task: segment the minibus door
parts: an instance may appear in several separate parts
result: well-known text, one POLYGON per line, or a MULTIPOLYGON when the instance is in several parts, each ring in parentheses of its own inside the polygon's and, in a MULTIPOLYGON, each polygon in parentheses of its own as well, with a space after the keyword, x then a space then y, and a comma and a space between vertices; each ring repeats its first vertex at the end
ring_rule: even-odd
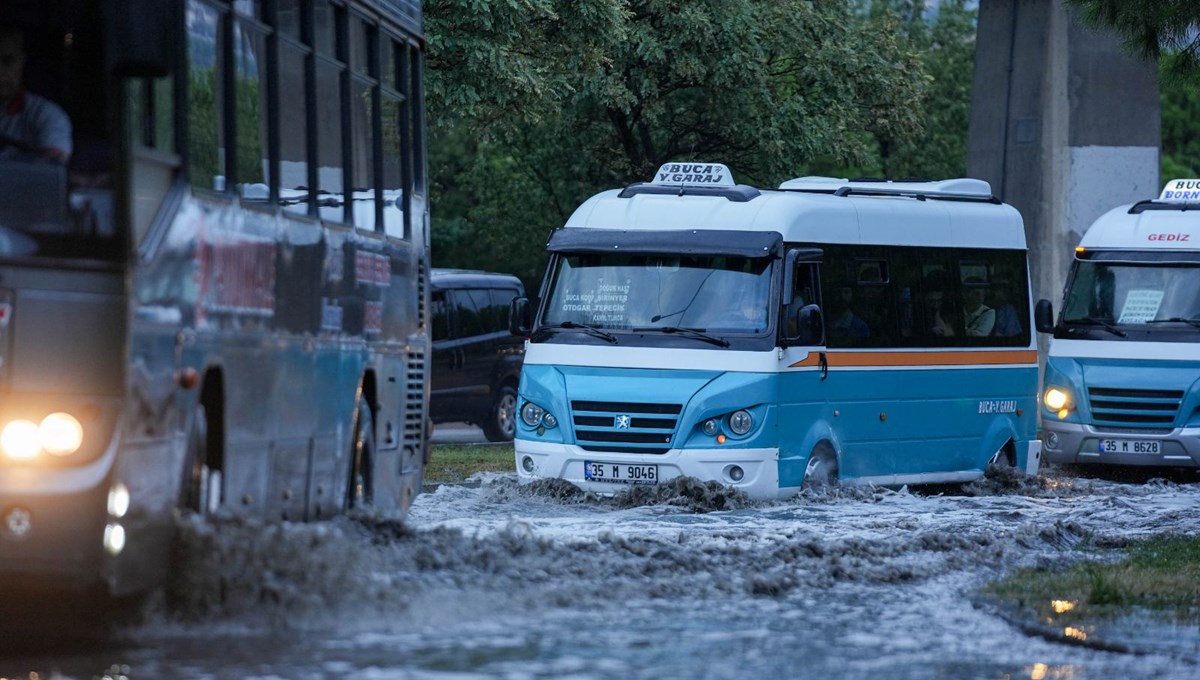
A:
POLYGON ((823 385, 828 376, 823 315, 820 305, 819 271, 822 250, 805 248, 788 250, 783 279, 782 316, 780 327, 780 393, 778 399, 780 415, 780 486, 798 486, 802 480, 807 459, 815 442, 811 435, 815 425, 827 421, 828 404, 823 385))

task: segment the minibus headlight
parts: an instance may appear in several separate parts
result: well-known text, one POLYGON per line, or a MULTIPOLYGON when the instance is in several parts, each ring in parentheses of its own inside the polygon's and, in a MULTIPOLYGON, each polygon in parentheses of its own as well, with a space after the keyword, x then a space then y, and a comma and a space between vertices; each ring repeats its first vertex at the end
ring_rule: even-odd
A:
POLYGON ((526 402, 521 411, 521 419, 528 427, 536 427, 540 425, 546 412, 543 408, 531 402, 526 402))
POLYGON ((749 412, 744 410, 738 410, 731 414, 729 424, 731 431, 737 435, 746 435, 752 428, 753 424, 753 420, 749 412))
POLYGON ((58 412, 45 417, 38 428, 38 436, 41 448, 52 455, 61 456, 70 455, 79 449, 83 440, 83 428, 79 421, 68 413, 58 412))
POLYGON ((41 444, 39 440, 39 427, 30 420, 13 420, 6 424, 0 434, 0 448, 6 456, 14 460, 28 460, 37 456, 41 449, 41 444))
POLYGON ((1043 399, 1043 403, 1051 410, 1058 411, 1067 407, 1070 402, 1069 392, 1055 387, 1052 387, 1046 390, 1043 399))

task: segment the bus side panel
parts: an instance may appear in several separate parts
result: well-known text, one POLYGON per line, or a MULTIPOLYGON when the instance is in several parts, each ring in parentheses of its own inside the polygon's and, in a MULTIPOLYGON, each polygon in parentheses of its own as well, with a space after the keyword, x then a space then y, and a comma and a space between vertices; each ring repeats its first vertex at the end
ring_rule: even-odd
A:
MULTIPOLYGON (((1032 416, 1036 405, 1036 368, 918 368, 910 370, 850 369, 836 367, 837 359, 834 355, 827 386, 831 407, 840 415, 833 420, 843 446, 842 468, 845 478, 902 474, 915 474, 980 469, 977 453, 998 411, 1015 413, 1018 408, 1032 416)), ((1032 425, 1026 427, 1023 439, 1033 438, 1032 425)))
POLYGON ((819 369, 808 368, 780 373, 778 387, 778 410, 779 488, 799 487, 802 483, 808 459, 814 448, 822 441, 829 441, 836 453, 838 446, 829 424, 831 412, 821 380, 822 374, 819 369))

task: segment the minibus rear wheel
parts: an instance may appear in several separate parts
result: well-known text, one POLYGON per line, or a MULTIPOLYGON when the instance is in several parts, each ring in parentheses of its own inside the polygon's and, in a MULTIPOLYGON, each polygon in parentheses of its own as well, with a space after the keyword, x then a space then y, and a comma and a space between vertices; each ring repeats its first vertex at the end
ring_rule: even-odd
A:
POLYGON ((1012 440, 1009 440, 994 453, 988 462, 987 467, 997 466, 1002 467, 1015 467, 1015 453, 1012 440))
POLYGON ((815 447, 808 460, 801 489, 808 489, 819 490, 837 485, 838 469, 836 456, 833 450, 825 441, 815 447))

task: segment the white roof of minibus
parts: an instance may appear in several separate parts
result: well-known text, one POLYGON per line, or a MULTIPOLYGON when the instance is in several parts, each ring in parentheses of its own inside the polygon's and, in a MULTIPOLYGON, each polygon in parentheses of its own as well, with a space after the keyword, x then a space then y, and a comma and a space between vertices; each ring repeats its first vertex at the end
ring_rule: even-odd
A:
POLYGON ((735 201, 722 196, 680 195, 656 193, 637 193, 627 198, 618 197, 622 190, 607 190, 588 199, 569 218, 565 227, 660 230, 713 229, 780 232, 787 243, 854 243, 892 245, 1025 249, 1026 240, 1021 216, 1014 207, 978 200, 917 199, 915 194, 936 192, 980 199, 992 196, 989 184, 980 180, 960 179, 937 182, 854 182, 839 178, 806 177, 782 183, 781 190, 761 189, 761 195, 746 201, 735 201), (907 192, 908 196, 855 194, 853 190, 907 192), (846 196, 833 195, 832 191, 848 186, 852 191, 846 196))
POLYGON ((1150 208, 1131 214, 1130 209, 1136 204, 1128 204, 1116 207, 1099 217, 1084 234, 1079 245, 1088 249, 1114 249, 1137 250, 1165 249, 1174 250, 1200 250, 1200 210, 1155 209, 1156 202, 1149 203, 1150 208))

